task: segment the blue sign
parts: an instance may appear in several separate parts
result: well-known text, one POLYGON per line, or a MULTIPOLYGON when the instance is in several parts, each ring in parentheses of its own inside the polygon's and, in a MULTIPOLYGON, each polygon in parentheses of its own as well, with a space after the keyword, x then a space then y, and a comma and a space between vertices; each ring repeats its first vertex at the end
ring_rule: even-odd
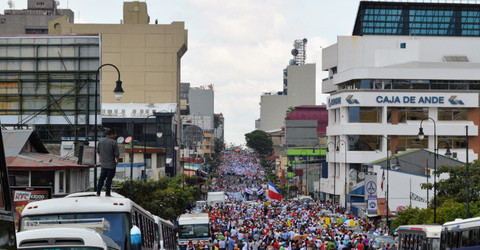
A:
POLYGON ((332 106, 336 105, 341 104, 341 97, 336 97, 338 98, 334 98, 330 99, 328 105, 329 103, 329 107, 332 106))

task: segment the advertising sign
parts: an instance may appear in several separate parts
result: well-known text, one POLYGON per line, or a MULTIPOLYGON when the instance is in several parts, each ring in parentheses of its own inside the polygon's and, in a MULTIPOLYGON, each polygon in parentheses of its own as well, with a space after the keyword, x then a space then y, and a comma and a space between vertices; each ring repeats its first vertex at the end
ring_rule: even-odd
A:
POLYGON ((479 96, 475 93, 429 92, 411 93, 413 92, 363 92, 359 91, 352 94, 350 93, 342 93, 332 96, 327 99, 327 109, 337 108, 341 106, 354 106, 377 107, 385 106, 394 107, 454 107, 461 108, 478 107, 479 101, 479 96))
POLYGON ((48 199, 51 197, 51 188, 12 188, 13 205, 15 209, 15 225, 18 230, 18 224, 21 213, 27 204, 31 202, 48 199))

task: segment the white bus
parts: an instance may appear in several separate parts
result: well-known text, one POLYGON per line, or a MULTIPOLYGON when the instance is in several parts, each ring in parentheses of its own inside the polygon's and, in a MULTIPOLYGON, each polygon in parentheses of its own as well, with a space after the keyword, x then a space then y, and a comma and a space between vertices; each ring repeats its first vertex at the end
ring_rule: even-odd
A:
POLYGON ((210 244, 211 237, 210 228, 209 222, 210 222, 208 213, 199 213, 197 214, 183 214, 179 217, 178 221, 179 233, 178 243, 181 249, 186 249, 187 244, 191 240, 195 244, 199 240, 203 244, 210 244))
POLYGON ((447 222, 442 226, 441 239, 441 249, 480 249, 480 217, 474 217, 476 218, 462 219, 456 219, 455 221, 447 222))
POLYGON ((154 216, 155 221, 156 225, 156 232, 158 232, 158 249, 162 250, 167 249, 176 249, 177 247, 176 233, 175 228, 172 222, 163 219, 157 216, 154 216))
POLYGON ((131 235, 130 231, 134 226, 138 227, 141 233, 141 249, 152 249, 157 248, 155 233, 155 221, 153 215, 129 199, 118 194, 112 193, 112 197, 96 196, 95 192, 74 193, 63 198, 45 200, 29 203, 24 209, 21 216, 19 227, 20 232, 28 230, 28 226, 37 221, 49 221, 49 223, 55 223, 55 221, 70 220, 95 219, 105 219, 110 224, 110 231, 104 231, 103 234, 113 240, 119 246, 121 250, 130 250, 140 247, 140 246, 131 244, 131 240, 135 239, 136 235, 131 235))
POLYGON ((396 228, 396 233, 398 233, 398 249, 425 250, 436 250, 440 248, 440 238, 442 227, 441 225, 403 225, 396 228))
POLYGON ((27 250, 31 249, 39 250, 37 249, 80 250, 110 250, 119 249, 117 245, 108 245, 101 234, 92 229, 86 228, 40 228, 17 233, 17 249, 27 250))

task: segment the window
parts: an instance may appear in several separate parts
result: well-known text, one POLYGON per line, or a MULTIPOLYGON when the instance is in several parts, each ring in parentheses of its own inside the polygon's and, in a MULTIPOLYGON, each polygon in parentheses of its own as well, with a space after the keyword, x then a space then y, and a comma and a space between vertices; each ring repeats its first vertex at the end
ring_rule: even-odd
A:
POLYGON ((34 186, 49 186, 53 185, 54 181, 54 175, 55 177, 54 171, 32 171, 31 174, 31 185, 34 186))
POLYGON ((464 108, 438 108, 438 120, 449 120, 464 121, 468 119, 468 109, 464 108))
POLYGON ((388 123, 389 123, 393 122, 391 121, 397 119, 398 123, 404 123, 408 120, 421 120, 428 117, 428 108, 408 107, 398 107, 400 108, 393 107, 389 107, 387 110, 388 123), (398 111, 398 117, 393 117, 394 113, 393 110, 395 109, 399 110, 398 111))
POLYGON ((402 49, 406 49, 406 43, 400 43, 400 48, 402 49))
POLYGON ((383 137, 375 135, 349 135, 349 151, 374 151, 378 148, 381 148, 381 144, 382 140, 381 140, 383 137))
POLYGON ((419 140, 417 136, 398 136, 397 149, 399 151, 405 151, 409 149, 420 148, 428 148, 428 139, 427 135, 423 140, 419 140))
POLYGON ((352 123, 381 123, 382 119, 382 107, 349 107, 349 122, 352 123))
POLYGON ((446 149, 448 145, 452 149, 465 149, 466 147, 466 141, 464 136, 438 136, 437 142, 438 146, 438 148, 442 149, 446 149))

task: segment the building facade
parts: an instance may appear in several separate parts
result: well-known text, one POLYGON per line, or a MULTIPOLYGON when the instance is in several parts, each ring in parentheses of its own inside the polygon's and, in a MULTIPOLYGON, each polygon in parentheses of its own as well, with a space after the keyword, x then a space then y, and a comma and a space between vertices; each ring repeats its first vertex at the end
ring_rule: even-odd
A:
POLYGON ((411 149, 424 148, 432 151, 438 148, 438 154, 444 154, 447 148, 452 149, 454 159, 465 161, 468 153, 470 161, 478 159, 480 139, 479 134, 480 111, 479 104, 480 82, 480 52, 475 48, 480 41, 480 27, 473 25, 480 16, 480 5, 470 4, 405 3, 363 1, 360 5, 352 36, 338 36, 336 44, 323 49, 322 70, 328 71, 329 77, 323 80, 322 93, 330 95, 328 102, 329 124, 327 130, 329 153, 327 153, 328 169, 328 177, 327 182, 322 183, 322 190, 342 203, 349 199, 349 178, 348 173, 352 171, 362 172, 369 171, 363 164, 377 160, 393 153, 411 149), (419 127, 423 127, 425 139, 418 139, 419 127), (469 139, 469 145, 466 144, 466 134, 469 139))
MULTIPOLYGON (((54 143, 59 143, 62 137, 69 137, 73 138, 93 136, 95 125, 95 74, 100 62, 100 35, 61 35, 57 36, 31 35, 30 36, 0 37, 0 94, 2 102, 0 109, 0 118, 3 126, 14 127, 30 126, 35 128, 37 134, 43 142, 54 143)), ((99 108, 97 114, 101 113, 99 108)))
POLYGON ((48 34, 48 25, 50 21, 60 17, 65 16, 67 22, 72 23, 74 22, 74 14, 72 10, 68 9, 58 9, 58 1, 52 0, 28 0, 27 9, 18 10, 13 8, 12 1, 9 1, 11 9, 4 10, 4 14, 0 16, 0 34, 48 34))
POLYGON ((285 125, 285 116, 289 108, 304 105, 315 105, 316 101, 316 64, 306 64, 306 49, 307 39, 301 39, 294 42, 292 51, 293 59, 291 59, 288 66, 283 71, 283 90, 275 92, 266 92, 261 95, 260 104, 260 119, 255 121, 255 128, 265 131, 280 129, 285 125))

